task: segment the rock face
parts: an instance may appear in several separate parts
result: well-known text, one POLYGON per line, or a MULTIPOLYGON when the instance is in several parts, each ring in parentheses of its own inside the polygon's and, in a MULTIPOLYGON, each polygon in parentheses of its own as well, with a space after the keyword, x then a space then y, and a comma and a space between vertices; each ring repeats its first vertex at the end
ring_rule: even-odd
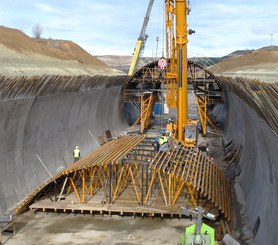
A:
POLYGON ((92 56, 75 43, 70 41, 46 39, 35 40, 29 37, 20 31, 18 30, 0 27, 0 66, 1 74, 6 76, 25 75, 23 76, 46 75, 118 75, 123 73, 111 68, 103 62, 92 56))

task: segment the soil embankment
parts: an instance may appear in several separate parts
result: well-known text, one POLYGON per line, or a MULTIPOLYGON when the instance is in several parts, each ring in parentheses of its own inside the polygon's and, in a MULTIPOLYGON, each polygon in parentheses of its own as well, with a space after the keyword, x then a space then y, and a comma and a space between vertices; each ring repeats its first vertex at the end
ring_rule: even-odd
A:
POLYGON ((0 27, 0 67, 1 75, 10 76, 22 75, 26 76, 43 75, 118 75, 123 73, 111 68, 103 62, 92 56, 74 42, 70 41, 60 40, 44 39, 36 40, 29 37, 20 31, 19 30, 0 27))
POLYGON ((216 64, 213 70, 217 70, 216 75, 220 75, 228 77, 241 77, 260 80, 264 82, 278 82, 278 46, 272 46, 256 50, 251 50, 247 53, 240 55, 231 56, 216 64))

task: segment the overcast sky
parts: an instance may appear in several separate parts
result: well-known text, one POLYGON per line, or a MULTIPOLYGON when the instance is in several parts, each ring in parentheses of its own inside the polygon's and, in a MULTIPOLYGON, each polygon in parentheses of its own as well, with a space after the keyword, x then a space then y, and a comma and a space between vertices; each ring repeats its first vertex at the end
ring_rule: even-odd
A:
MULTIPOLYGON (((43 28, 42 38, 46 38, 71 40, 77 43, 93 55, 111 54, 118 55, 131 55, 140 32, 149 1, 149 0, 36 0, 29 1, 22 0, 0 0, 0 24, 7 27, 20 29, 28 35, 32 37, 32 27, 39 22, 43 28)), ((190 56, 222 56, 239 49, 255 49, 271 44, 271 34, 273 34, 273 45, 278 45, 278 0, 235 0, 231 1, 223 0, 191 0, 191 13, 189 17, 189 27, 197 32, 189 38, 188 51, 190 56)), ((155 55, 156 43, 156 37, 160 36, 159 47, 160 55, 163 49, 163 24, 164 0, 155 0, 147 31, 148 37, 145 52, 145 56, 155 55)))

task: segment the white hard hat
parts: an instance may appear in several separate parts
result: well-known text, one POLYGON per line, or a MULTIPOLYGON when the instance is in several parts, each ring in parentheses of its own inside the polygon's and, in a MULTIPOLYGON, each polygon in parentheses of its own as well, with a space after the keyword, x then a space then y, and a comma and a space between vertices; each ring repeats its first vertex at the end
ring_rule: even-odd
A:
POLYGON ((74 147, 77 149, 78 149, 78 146, 74 147))

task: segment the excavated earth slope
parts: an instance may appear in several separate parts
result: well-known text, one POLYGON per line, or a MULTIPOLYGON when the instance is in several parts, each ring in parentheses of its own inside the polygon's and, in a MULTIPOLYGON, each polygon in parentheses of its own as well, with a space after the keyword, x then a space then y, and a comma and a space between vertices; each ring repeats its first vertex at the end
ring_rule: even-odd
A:
POLYGON ((278 46, 272 46, 256 50, 250 51, 249 53, 242 55, 227 58, 220 62, 216 64, 216 66, 212 69, 217 70, 216 75, 228 76, 235 77, 244 77, 252 79, 257 79, 266 82, 278 82, 278 46))
POLYGON ((111 68, 101 61, 93 57, 74 42, 68 41, 47 39, 39 40, 32 39, 20 31, 19 30, 0 27, 0 70, 2 75, 10 76, 21 75, 27 76, 42 75, 118 75, 123 73, 111 68))

